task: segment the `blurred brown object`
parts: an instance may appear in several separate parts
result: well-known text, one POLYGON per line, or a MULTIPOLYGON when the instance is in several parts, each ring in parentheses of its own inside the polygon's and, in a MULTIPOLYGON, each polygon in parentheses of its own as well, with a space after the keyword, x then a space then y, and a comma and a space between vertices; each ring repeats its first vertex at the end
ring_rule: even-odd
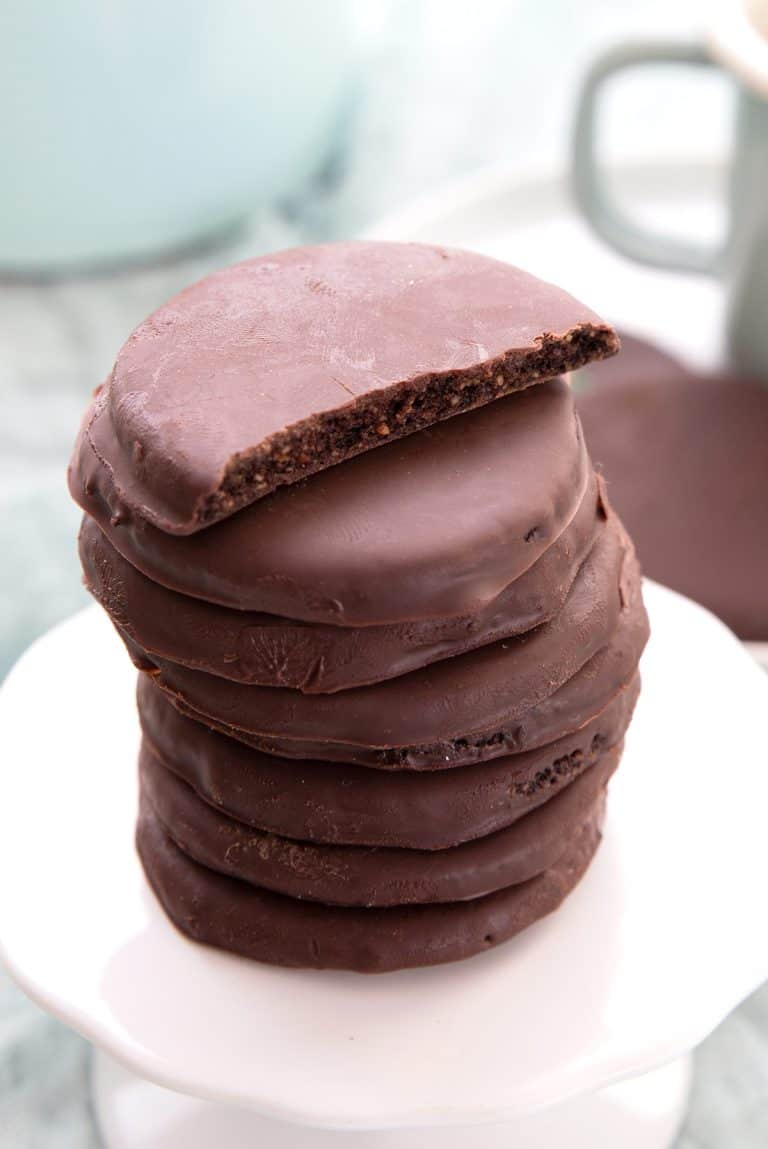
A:
POLYGON ((606 475, 609 495, 635 541, 646 574, 694 599, 718 614, 743 640, 768 641, 768 386, 746 379, 723 375, 696 376, 665 352, 644 341, 622 334, 622 351, 617 357, 578 373, 579 408, 592 458, 606 475))

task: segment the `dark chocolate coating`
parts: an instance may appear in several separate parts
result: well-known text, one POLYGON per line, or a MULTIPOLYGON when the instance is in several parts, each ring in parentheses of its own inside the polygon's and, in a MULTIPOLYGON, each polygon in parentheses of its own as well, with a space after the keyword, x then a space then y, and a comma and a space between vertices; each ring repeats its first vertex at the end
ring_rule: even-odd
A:
POLYGON ((590 469, 569 386, 557 379, 387 445, 279 491, 220 524, 186 538, 165 534, 138 517, 116 510, 109 501, 106 469, 93 456, 82 485, 72 491, 124 558, 156 582, 182 593, 241 610, 254 610, 291 619, 345 626, 388 624, 463 616, 481 611, 535 563, 573 518, 588 487, 590 469))
MULTIPOLYGON (((128 651, 135 655, 137 647, 155 656, 234 681, 300 690, 305 693, 327 693, 382 681, 531 629, 553 618, 558 613, 607 513, 598 481, 593 475, 585 497, 571 523, 533 566, 476 615, 356 628, 307 623, 254 612, 236 611, 171 591, 141 574, 115 550, 92 518, 84 517, 78 543, 86 584, 114 621, 134 642, 128 651)), ((152 665, 139 656, 137 665, 144 670, 152 665)))
POLYGON ((139 676, 138 704, 144 739, 154 755, 208 803, 243 823, 278 835, 324 844, 441 850, 503 829, 553 797, 598 761, 603 752, 623 739, 639 693, 638 675, 610 701, 603 711, 572 734, 528 752, 496 758, 449 771, 382 771, 352 764, 294 760, 272 756, 220 734, 178 712, 152 684, 149 676, 139 676))
POLYGON ((614 638, 562 687, 523 713, 500 715, 496 727, 474 729, 456 738, 444 735, 427 744, 375 747, 318 739, 314 741, 257 734, 215 719, 193 708, 178 695, 168 695, 181 712, 221 733, 272 755, 294 758, 354 763, 384 770, 443 770, 535 749, 575 731, 602 712, 618 692, 630 684, 649 633, 647 616, 640 602, 623 620, 614 638))
POLYGON ((441 419, 618 350, 618 340, 611 328, 566 293, 515 268, 477 254, 421 245, 362 242, 324 245, 271 254, 216 273, 185 290, 144 321, 130 336, 82 428, 81 447, 93 449, 106 465, 114 495, 125 507, 168 533, 188 534, 227 516, 277 487, 441 419))
POLYGON ((465 900, 483 896, 534 877, 556 863, 570 834, 584 822, 597 803, 620 759, 621 746, 608 749, 594 766, 546 802, 502 831, 445 850, 430 851, 318 845, 258 831, 217 811, 162 764, 145 743, 140 756, 140 781, 143 795, 175 844, 188 856, 208 868, 288 896, 335 905, 379 907, 465 900))
POLYGON ((296 691, 235 683, 157 659, 153 680, 183 712, 270 752, 295 757, 353 761, 388 768, 442 768, 541 745, 581 726, 605 706, 617 689, 631 679, 647 637, 647 620, 641 600, 639 570, 615 519, 604 524, 602 535, 577 577, 560 615, 537 630, 381 683, 329 695, 304 695, 296 691), (604 561, 605 550, 613 550, 613 561, 604 561))
POLYGON ((370 908, 330 906, 286 897, 208 869, 191 860, 171 840, 145 800, 141 807, 137 833, 137 848, 148 879, 166 913, 182 933, 199 942, 228 950, 252 959, 284 966, 380 972, 459 960, 501 943, 557 908, 585 872, 601 840, 602 801, 578 831, 569 836, 559 859, 547 871, 528 881, 476 899, 441 904, 370 908))

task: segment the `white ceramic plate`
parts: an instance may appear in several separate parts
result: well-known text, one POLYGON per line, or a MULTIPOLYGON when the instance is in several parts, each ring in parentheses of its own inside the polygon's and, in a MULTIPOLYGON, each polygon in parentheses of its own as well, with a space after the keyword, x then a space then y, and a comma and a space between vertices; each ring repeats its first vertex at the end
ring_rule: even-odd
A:
POLYGON ((585 879, 559 912, 499 949, 456 965, 375 977, 271 968, 197 946, 174 931, 146 886, 132 845, 138 731, 133 702, 134 672, 107 619, 94 607, 66 622, 29 648, 0 693, 2 796, 0 808, 0 946, 11 971, 29 995, 139 1073, 171 1088, 255 1108, 263 1114, 336 1129, 499 1120, 654 1067, 693 1046, 768 975, 768 921, 764 909, 764 881, 768 866, 767 679, 731 634, 707 612, 667 590, 647 585, 654 632, 642 665, 645 685, 623 764, 612 787, 605 841, 585 879))

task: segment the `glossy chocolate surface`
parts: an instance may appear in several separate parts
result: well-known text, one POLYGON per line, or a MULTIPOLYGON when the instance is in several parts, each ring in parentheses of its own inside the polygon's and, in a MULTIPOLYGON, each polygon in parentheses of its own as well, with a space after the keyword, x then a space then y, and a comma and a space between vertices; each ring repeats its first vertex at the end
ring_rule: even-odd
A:
POLYGON ((475 898, 531 879, 557 862, 570 835, 586 820, 600 800, 620 757, 621 747, 609 749, 598 762, 555 796, 503 830, 448 849, 433 851, 318 845, 259 831, 214 809, 161 763, 146 745, 140 756, 141 791, 174 843, 192 859, 213 870, 286 895, 334 905, 387 906, 457 901, 475 898))
POLYGON ((570 522, 583 500, 590 479, 590 467, 569 386, 557 379, 387 445, 279 491, 217 525, 186 538, 167 534, 110 503, 105 469, 95 461, 73 493, 124 557, 156 582, 186 594, 239 609, 255 610, 294 619, 345 626, 363 626, 461 616, 482 610, 536 562, 570 522))
POLYGON ((518 638, 503 641, 388 681, 329 695, 303 695, 296 691, 243 685, 154 658, 153 681, 180 709, 230 735, 277 755, 357 762, 392 769, 437 769, 539 746, 577 728, 601 710, 620 687, 631 680, 647 637, 647 618, 642 603, 638 570, 632 551, 625 549, 624 536, 608 522, 602 539, 580 571, 562 610, 552 622, 518 638), (607 565, 600 560, 604 548, 615 556, 607 565))
POLYGON ((355 628, 309 623, 251 611, 239 611, 173 592, 141 574, 116 551, 92 518, 84 517, 79 539, 79 550, 87 586, 120 629, 133 641, 129 651, 146 650, 150 661, 139 656, 136 665, 145 670, 155 656, 241 683, 298 689, 305 693, 329 693, 396 677, 435 662, 532 629, 553 618, 562 607, 577 573, 601 533, 607 512, 598 481, 593 477, 574 519, 537 562, 479 613, 461 616, 355 628))

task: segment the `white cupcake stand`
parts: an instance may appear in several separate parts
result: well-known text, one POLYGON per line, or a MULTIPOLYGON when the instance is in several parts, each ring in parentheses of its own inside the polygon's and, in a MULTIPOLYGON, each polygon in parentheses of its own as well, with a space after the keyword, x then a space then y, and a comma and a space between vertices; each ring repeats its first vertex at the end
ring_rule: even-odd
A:
POLYGON ((456 965, 381 976, 284 970, 246 962, 187 941, 167 922, 144 881, 132 844, 138 730, 132 702, 133 672, 107 620, 93 607, 50 632, 24 655, 0 693, 0 946, 10 971, 32 999, 95 1042, 94 1107, 108 1149, 439 1149, 498 1147, 528 1149, 663 1149, 671 1144, 686 1106, 689 1051, 768 976, 768 928, 764 892, 768 861, 768 678, 731 634, 706 611, 652 583, 646 589, 654 633, 643 661, 644 689, 619 773, 612 784, 604 843, 586 877, 560 911, 500 948, 456 965))

